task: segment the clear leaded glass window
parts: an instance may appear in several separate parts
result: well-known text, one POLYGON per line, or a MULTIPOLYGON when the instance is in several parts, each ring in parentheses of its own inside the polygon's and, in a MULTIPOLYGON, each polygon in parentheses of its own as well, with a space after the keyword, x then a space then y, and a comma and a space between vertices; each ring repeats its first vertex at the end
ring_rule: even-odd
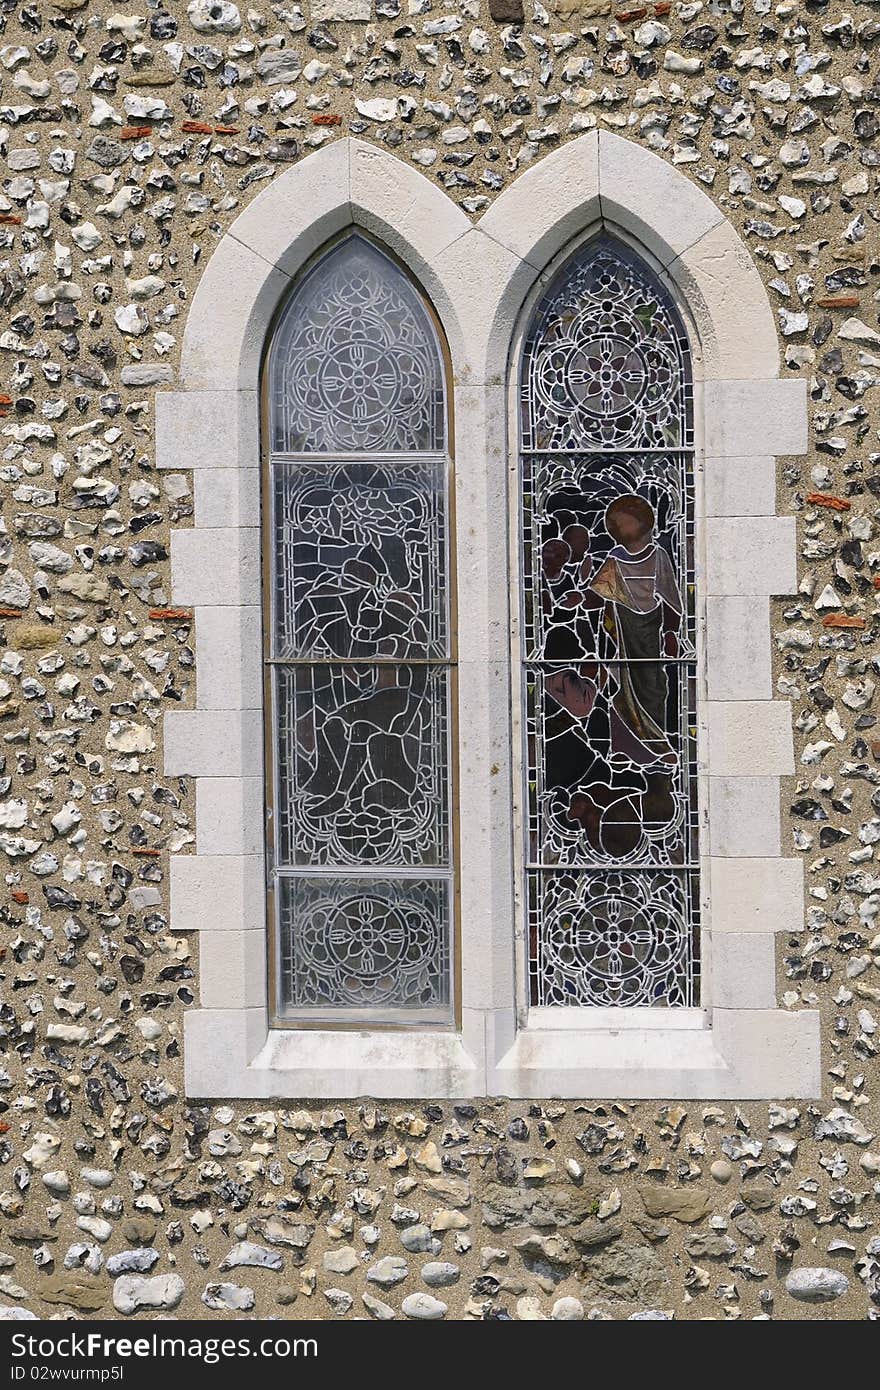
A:
POLYGON ((353 234, 327 252, 297 286, 283 310, 269 354, 269 614, 267 626, 270 776, 269 816, 270 892, 277 923, 275 1004, 281 1019, 418 1023, 449 1020, 452 1008, 451 712, 452 652, 448 590, 449 540, 446 382, 443 359, 432 317, 407 276, 373 244, 353 234))
POLYGON ((687 337, 672 302, 646 266, 627 247, 603 238, 580 249, 553 280, 534 313, 524 347, 521 377, 521 608, 525 786, 523 803, 530 1002, 537 1006, 686 1006, 698 1003, 698 918, 693 448, 691 374, 687 337))

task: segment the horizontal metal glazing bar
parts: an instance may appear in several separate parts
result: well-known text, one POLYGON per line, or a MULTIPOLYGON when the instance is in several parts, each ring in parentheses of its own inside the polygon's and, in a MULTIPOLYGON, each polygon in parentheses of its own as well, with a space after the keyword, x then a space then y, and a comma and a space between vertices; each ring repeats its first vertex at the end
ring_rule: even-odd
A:
POLYGON ((323 453, 269 453, 269 464, 289 464, 314 465, 318 467, 325 467, 330 463, 362 462, 376 465, 426 463, 448 463, 449 455, 443 451, 372 453, 334 451, 323 453))
POLYGON ((436 880, 451 881, 454 875, 453 867, 432 865, 398 866, 357 864, 348 866, 326 865, 322 866, 288 865, 273 865, 273 872, 276 877, 320 877, 324 876, 341 879, 357 879, 370 877, 421 880, 436 880))
POLYGON ((593 655, 586 655, 567 659, 525 658, 522 664, 527 668, 571 669, 586 664, 609 666, 651 665, 658 666, 689 666, 697 670, 697 659, 692 656, 674 658, 666 656, 640 658, 600 657, 593 655))
POLYGON ((619 869, 660 874, 677 873, 685 874, 694 872, 699 869, 699 863, 690 860, 675 864, 659 864, 646 861, 631 863, 618 860, 611 864, 602 864, 588 863, 568 865, 527 862, 524 867, 535 872, 593 874, 604 876, 619 869))
POLYGON ((399 668, 428 666, 452 668, 458 666, 457 662, 444 657, 432 658, 395 658, 330 656, 310 658, 305 657, 287 658, 264 657, 264 665, 272 667, 290 668, 316 666, 329 667, 381 667, 385 666, 399 668))
POLYGON ((692 454, 694 451, 692 442, 662 447, 616 447, 596 449, 582 447, 574 448, 521 448, 520 453, 526 456, 564 456, 568 457, 627 458, 642 455, 665 455, 692 454))

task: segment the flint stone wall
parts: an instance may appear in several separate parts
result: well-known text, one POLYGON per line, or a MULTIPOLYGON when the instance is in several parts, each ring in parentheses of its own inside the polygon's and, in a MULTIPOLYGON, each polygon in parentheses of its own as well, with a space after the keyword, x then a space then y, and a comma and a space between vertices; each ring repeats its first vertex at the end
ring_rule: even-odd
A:
POLYGON ((622 1318, 653 1311, 693 1317, 873 1317, 880 1301, 878 1082, 880 738, 874 738, 880 565, 878 238, 880 11, 875 3, 664 3, 627 11, 604 0, 558 0, 554 8, 482 1, 316 0, 315 6, 37 1, 0 9, 0 442, 0 834, 4 1051, 0 1076, 0 1305, 38 1315, 237 1317, 622 1318), (820 1103, 447 1102, 254 1105, 187 1103, 182 1082, 182 1017, 199 999, 197 943, 168 925, 168 859, 195 846, 192 785, 162 775, 162 714, 194 704, 196 635, 189 611, 170 608, 169 531, 193 517, 193 474, 154 468, 155 391, 175 382, 187 305, 220 236, 268 179, 340 134, 378 142, 420 169, 476 218, 526 165, 595 126, 647 145, 707 190, 749 246, 777 315, 785 374, 807 380, 811 405, 810 455, 779 465, 779 509, 798 520, 799 594, 774 606, 774 692, 793 701, 798 772, 785 789, 785 853, 803 855, 808 886, 802 931, 777 940, 779 1004, 822 1011, 824 1094, 820 1103))

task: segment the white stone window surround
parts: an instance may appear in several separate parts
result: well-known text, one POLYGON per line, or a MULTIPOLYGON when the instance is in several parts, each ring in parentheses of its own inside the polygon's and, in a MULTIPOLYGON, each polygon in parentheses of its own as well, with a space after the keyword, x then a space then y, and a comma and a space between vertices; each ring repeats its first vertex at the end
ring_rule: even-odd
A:
POLYGON ((780 379, 777 338, 767 297, 750 255, 715 204, 667 161, 612 133, 595 131, 567 143, 523 172, 476 225, 428 178, 379 147, 342 137, 275 177, 226 232, 206 267, 186 318, 179 389, 157 394, 156 446, 159 467, 195 470, 195 526, 172 532, 172 599, 195 609, 197 708, 165 715, 165 772, 196 778, 196 853, 171 859, 171 926, 200 933, 201 1006, 185 1016, 186 1087, 190 1096, 319 1098, 480 1096, 714 1099, 808 1097, 820 1094, 819 1015, 775 1008, 775 933, 803 928, 802 862, 781 855, 780 778, 794 772, 790 705, 772 693, 769 597, 795 589, 794 518, 775 517, 775 456, 806 452, 806 383, 780 379), (364 227, 409 267, 444 325, 453 366, 457 509, 459 637, 461 1031, 270 1030, 267 1009, 260 635, 260 372, 267 331, 292 278, 326 241, 350 225, 364 227), (703 594, 706 611, 705 787, 709 814, 703 837, 707 964, 704 1008, 671 1016, 643 1010, 572 1018, 565 1010, 518 1016, 514 932, 518 891, 512 857, 511 787, 519 769, 511 734, 506 462, 517 445, 508 428, 507 393, 512 342, 530 293, 560 253, 601 222, 648 254, 669 282, 691 334, 704 502, 703 594))

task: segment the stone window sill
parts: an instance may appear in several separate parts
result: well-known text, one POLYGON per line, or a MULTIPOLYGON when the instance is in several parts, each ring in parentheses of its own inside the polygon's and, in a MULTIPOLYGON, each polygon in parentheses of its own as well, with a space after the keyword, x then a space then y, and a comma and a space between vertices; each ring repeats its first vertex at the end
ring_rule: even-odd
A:
POLYGON ((464 1034, 449 1030, 390 1030, 268 1029, 265 1010, 201 1010, 185 1016, 186 1094, 222 1098, 318 1098, 340 1099, 360 1097, 423 1099, 442 1097, 468 1098, 482 1093, 485 1075, 481 1026, 475 1032, 466 1016, 464 1034))
POLYGON ((557 1017, 548 1022, 535 1018, 545 1011, 533 1011, 527 1026, 518 1030, 512 1043, 489 1072, 489 1093, 520 1097, 655 1099, 671 1096, 682 1099, 742 1099, 772 1096, 795 1098, 817 1095, 820 1075, 817 1015, 812 1011, 715 1009, 710 1014, 697 1010, 682 1011, 681 1019, 663 1026, 655 1015, 642 1027, 628 1010, 613 1030, 602 1026, 566 1028, 557 1017))

